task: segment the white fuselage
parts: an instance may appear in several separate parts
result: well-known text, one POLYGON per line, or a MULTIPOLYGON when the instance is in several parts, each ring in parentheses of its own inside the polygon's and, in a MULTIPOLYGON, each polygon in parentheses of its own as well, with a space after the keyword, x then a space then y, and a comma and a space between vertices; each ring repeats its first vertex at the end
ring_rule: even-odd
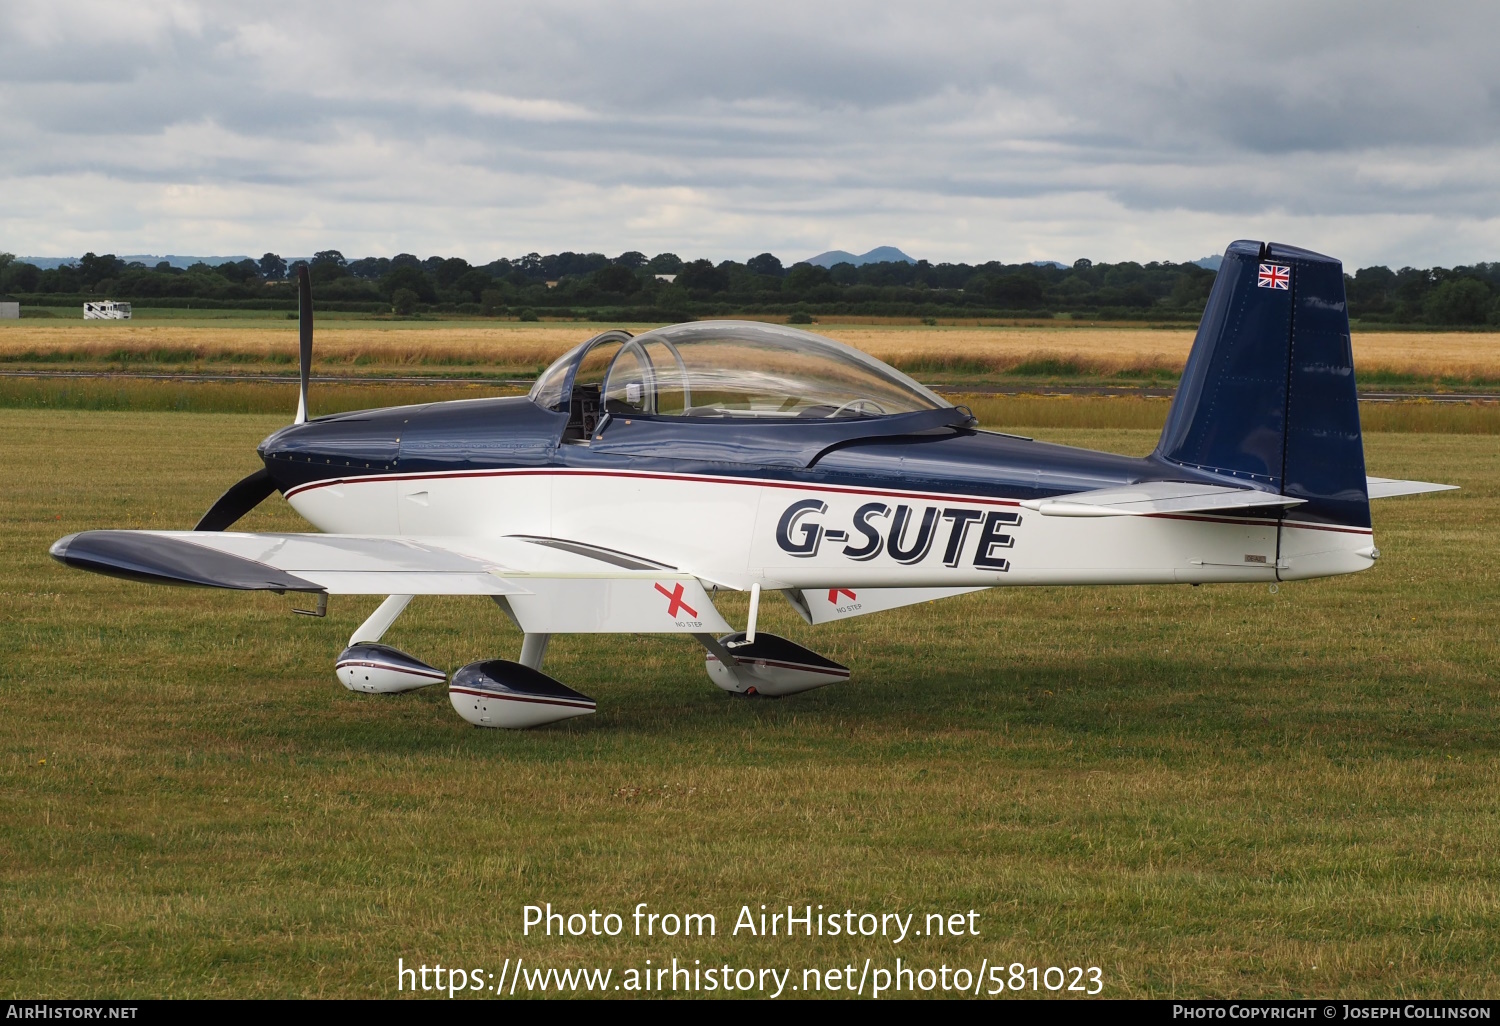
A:
POLYGON ((617 551, 671 566, 729 588, 922 588, 1040 585, 1265 582, 1319 577, 1366 570, 1376 557, 1371 530, 1210 515, 1050 516, 1022 507, 1017 500, 870 487, 830 486, 726 476, 545 467, 523 469, 401 474, 314 482, 288 491, 287 499, 310 523, 329 533, 485 538, 519 535, 561 539, 617 551))

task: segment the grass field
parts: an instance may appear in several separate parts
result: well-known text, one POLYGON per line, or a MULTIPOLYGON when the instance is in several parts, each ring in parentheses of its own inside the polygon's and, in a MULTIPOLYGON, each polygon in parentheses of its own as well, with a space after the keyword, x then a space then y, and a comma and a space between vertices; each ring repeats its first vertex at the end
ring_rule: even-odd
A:
MULTIPOLYGON (((1110 377, 1175 382, 1194 337, 1192 330, 1106 327, 946 327, 819 324, 812 329, 866 351, 929 382, 973 381, 1015 376, 1062 380, 1110 377)), ((119 368, 145 366, 182 369, 293 368, 296 348, 296 323, 268 318, 58 323, 17 320, 0 327, 0 367, 119 368)), ((426 372, 533 375, 566 349, 611 325, 507 322, 393 321, 332 317, 319 319, 315 356, 320 369, 348 373, 426 372)), ((1454 332, 1355 332, 1353 343, 1361 379, 1372 384, 1444 383, 1451 385, 1486 385, 1500 382, 1500 333, 1454 332)), ((655 325, 621 325, 637 332, 655 325)))
MULTIPOLYGON (((281 414, 295 408, 296 382, 180 382, 109 378, 55 379, 0 377, 0 408, 281 414)), ((970 406, 983 422, 1050 428, 1139 428, 1160 431, 1170 404, 1166 398, 1129 396, 999 396, 951 394, 948 400, 970 406)), ((1361 404, 1361 419, 1367 430, 1388 432, 1500 434, 1500 404, 1492 401, 1450 404, 1418 400, 1361 404)), ((309 391, 314 416, 377 407, 522 393, 521 388, 486 384, 379 384, 319 381, 309 391)))
MULTIPOLYGON (((60 534, 95 527, 188 527, 228 483, 254 467, 253 446, 285 416, 0 410, 5 470, 0 667, 0 992, 7 996, 392 996, 397 960, 490 968, 522 955, 530 965, 636 967, 673 958, 739 966, 842 967, 845 963, 1100 965, 1107 995, 1500 995, 1500 742, 1495 731, 1500 454, 1491 435, 1384 433, 1367 437, 1371 473, 1458 482, 1461 492, 1380 503, 1375 516, 1381 563, 1358 576, 1281 587, 1046 589, 981 594, 810 631, 779 602, 767 604, 761 623, 854 666, 852 682, 777 703, 734 700, 712 687, 690 642, 654 638, 557 638, 547 669, 600 701, 598 715, 530 733, 475 731, 453 714, 441 689, 390 697, 352 695, 333 681, 332 660, 374 600, 335 600, 325 621, 291 616, 291 598, 138 586, 60 568, 45 553, 60 534), (741 904, 896 912, 979 911, 980 938, 768 940, 726 936, 741 904), (549 901, 563 910, 715 912, 721 935, 690 940, 521 937, 521 905, 549 901)), ((481 599, 419 599, 386 640, 444 667, 516 651, 520 637, 481 599)), ((1026 406, 995 406, 987 420, 1060 441, 1140 454, 1155 442, 1150 429, 1035 429, 1026 406)), ((278 498, 243 521, 244 529, 301 529, 300 520, 278 498)), ((722 603, 731 623, 744 619, 744 601, 722 603)))

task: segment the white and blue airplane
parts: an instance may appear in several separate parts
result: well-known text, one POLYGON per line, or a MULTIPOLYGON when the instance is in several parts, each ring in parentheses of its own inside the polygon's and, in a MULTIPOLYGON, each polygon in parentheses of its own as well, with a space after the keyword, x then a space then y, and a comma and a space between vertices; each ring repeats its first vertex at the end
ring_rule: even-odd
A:
POLYGON ((556 360, 525 397, 480 398, 307 418, 313 323, 307 269, 301 271, 301 393, 295 422, 258 446, 265 467, 230 488, 191 531, 85 531, 58 540, 51 555, 71 567, 152 583, 315 594, 320 614, 331 595, 387 595, 335 663, 338 679, 352 691, 395 692, 447 682, 454 709, 477 726, 525 728, 595 711, 594 701, 541 672, 549 637, 561 633, 675 633, 702 643, 711 680, 728 692, 779 697, 847 679, 848 668, 755 626, 762 595, 778 591, 811 626, 991 587, 1291 581, 1364 571, 1377 560, 1368 500, 1449 486, 1366 477, 1341 264, 1325 256, 1287 246, 1240 241, 1228 247, 1157 449, 1144 459, 1078 449, 980 429, 970 413, 868 355, 815 334, 763 323, 705 320, 644 332, 604 331, 556 360), (474 661, 451 675, 379 641, 415 595, 488 595, 525 635, 518 660, 474 661), (242 533, 226 530, 275 490, 322 533, 242 533), (748 626, 736 633, 715 606, 715 593, 749 592, 748 626))

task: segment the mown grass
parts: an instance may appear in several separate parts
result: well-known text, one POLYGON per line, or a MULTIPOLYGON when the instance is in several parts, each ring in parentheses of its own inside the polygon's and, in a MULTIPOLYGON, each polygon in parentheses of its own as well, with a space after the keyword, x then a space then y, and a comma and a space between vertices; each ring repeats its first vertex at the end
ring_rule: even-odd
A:
MULTIPOLYGON (((293 377, 284 382, 181 382, 110 378, 0 378, 0 408, 279 414, 297 407, 297 381, 293 377)), ((524 393, 524 389, 492 383, 424 385, 339 383, 319 382, 310 386, 310 404, 314 416, 371 408, 524 393)))
MULTIPOLYGON (((984 426, 1005 429, 1139 429, 1160 432, 1171 404, 1166 397, 1041 395, 1000 396, 980 395, 949 395, 950 400, 970 407, 984 426)), ((1359 409, 1362 427, 1366 432, 1437 434, 1500 434, 1500 403, 1486 402, 1453 403, 1417 400, 1396 402, 1361 403, 1359 409)))
MULTIPOLYGON (((66 380, 38 378, 0 378, 0 408, 280 414, 295 408, 296 382, 187 382, 86 378, 66 380)), ((1168 399, 1127 396, 950 395, 951 401, 969 406, 985 425, 1025 428, 1137 428, 1160 431, 1170 404, 1168 399)), ((496 383, 414 385, 314 382, 309 394, 314 416, 368 408, 522 393, 523 388, 496 383)), ((1419 401, 1361 404, 1361 417, 1368 431, 1481 434, 1500 434, 1500 402, 1438 403, 1419 401)))
MULTIPOLYGON (((1500 457, 1492 437, 1377 433, 1367 439, 1371 473, 1458 482, 1465 490, 1377 506, 1378 567, 1355 577, 1264 587, 1045 589, 985 593, 810 631, 779 602, 766 603, 761 624, 853 665, 850 683, 779 702, 734 701, 710 686, 692 644, 663 638, 566 637, 555 640, 547 669, 600 701, 598 715, 530 733, 475 731, 455 716, 440 690, 387 697, 351 695, 332 680, 332 660, 374 600, 336 600, 324 621, 291 616, 291 598, 139 586, 63 569, 45 556, 53 538, 88 527, 188 527, 226 485, 254 467, 253 445, 286 417, 10 410, 0 412, 7 481, 0 576, 0 992, 7 996, 393 995, 396 960, 492 968, 521 955, 531 964, 637 966, 674 957, 715 965, 842 966, 845 962, 1099 964, 1111 995, 1496 996, 1500 907, 1495 603, 1499 581, 1500 457), (725 929, 743 903, 892 911, 980 910, 982 938, 913 938, 899 949, 872 941, 730 938, 725 929), (520 905, 547 900, 564 909, 714 911, 721 936, 682 941, 522 938, 520 905)), ((444 667, 516 651, 519 636, 482 599, 420 599, 387 639, 444 667)), ((1155 444, 1154 431, 1047 429, 1045 438, 1140 454, 1155 444)), ((300 520, 277 498, 242 522, 250 530, 299 529, 300 520)), ((742 621, 745 602, 729 598, 725 615, 742 621)))

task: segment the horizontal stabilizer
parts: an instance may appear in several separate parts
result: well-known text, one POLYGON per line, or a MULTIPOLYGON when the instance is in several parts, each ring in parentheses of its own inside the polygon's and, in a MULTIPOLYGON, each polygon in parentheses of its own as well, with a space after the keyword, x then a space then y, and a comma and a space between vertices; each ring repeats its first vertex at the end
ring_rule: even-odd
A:
POLYGON ((1366 477, 1369 499, 1384 498, 1450 490, 1455 490, 1460 486, 1409 480, 1390 479, 1375 477, 1366 477))
POLYGON ((1175 514, 1210 512, 1226 513, 1264 507, 1289 507, 1301 504, 1304 500, 1261 490, 1180 482, 1147 482, 1142 484, 1101 489, 1021 502, 1022 506, 1048 516, 1086 517, 1175 514))

